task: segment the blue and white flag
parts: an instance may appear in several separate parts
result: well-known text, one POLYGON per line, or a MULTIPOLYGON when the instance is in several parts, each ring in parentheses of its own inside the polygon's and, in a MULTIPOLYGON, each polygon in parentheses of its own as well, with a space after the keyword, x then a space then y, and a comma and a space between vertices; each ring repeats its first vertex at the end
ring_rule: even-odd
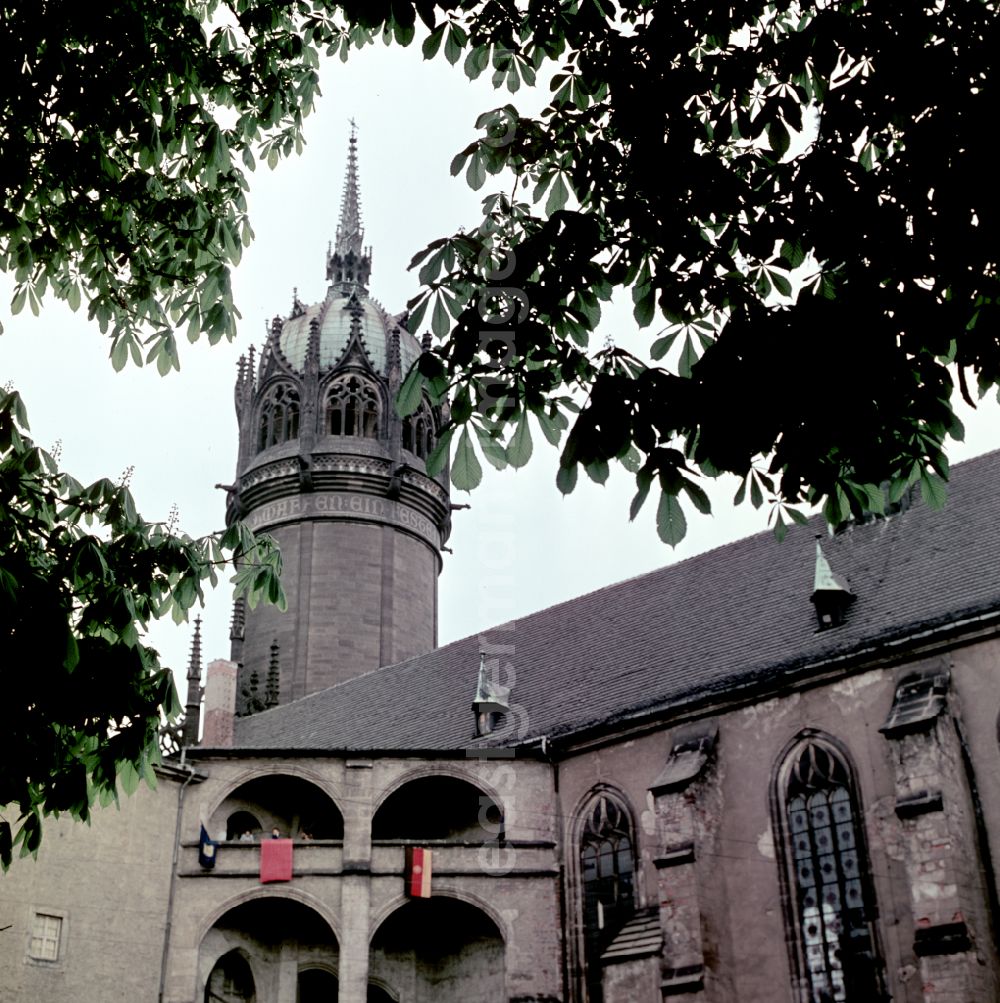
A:
POLYGON ((210 838, 204 823, 202 822, 200 832, 199 859, 199 864, 204 868, 209 869, 214 868, 216 860, 216 850, 218 843, 210 838))

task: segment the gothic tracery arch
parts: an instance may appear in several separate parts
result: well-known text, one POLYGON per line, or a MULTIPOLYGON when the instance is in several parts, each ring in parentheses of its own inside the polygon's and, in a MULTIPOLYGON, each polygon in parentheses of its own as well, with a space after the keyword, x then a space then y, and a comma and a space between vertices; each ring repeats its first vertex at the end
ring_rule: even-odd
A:
POLYGON ((267 392, 260 406, 258 426, 258 452, 298 437, 300 406, 299 395, 295 388, 286 383, 279 383, 267 392))
POLYGON ((357 373, 350 373, 339 377, 332 382, 327 390, 325 409, 325 430, 327 434, 378 439, 381 414, 381 402, 378 390, 372 382, 357 373))
POLYGON ((602 999, 600 957, 616 934, 635 912, 636 886, 635 827, 631 812, 623 800, 606 788, 595 793, 586 803, 581 813, 581 825, 578 838, 580 895, 584 959, 588 1003, 599 1003, 602 999))
POLYGON ((876 910, 862 811, 854 770, 845 750, 832 740, 810 731, 793 743, 782 758, 775 776, 774 822, 783 861, 782 874, 794 966, 803 1003, 871 1003, 884 998, 875 924, 876 910))

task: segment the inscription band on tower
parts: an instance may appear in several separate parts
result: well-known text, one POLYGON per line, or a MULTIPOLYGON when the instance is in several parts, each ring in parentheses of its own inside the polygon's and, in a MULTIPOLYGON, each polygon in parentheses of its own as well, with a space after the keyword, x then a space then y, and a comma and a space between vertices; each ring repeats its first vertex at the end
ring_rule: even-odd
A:
POLYGON ((294 496, 273 501, 252 510, 246 517, 246 524, 255 531, 288 522, 306 519, 357 519, 391 525, 406 530, 423 538, 435 548, 440 549, 442 536, 430 519, 407 506, 391 500, 360 493, 338 492, 318 492, 311 494, 294 496))

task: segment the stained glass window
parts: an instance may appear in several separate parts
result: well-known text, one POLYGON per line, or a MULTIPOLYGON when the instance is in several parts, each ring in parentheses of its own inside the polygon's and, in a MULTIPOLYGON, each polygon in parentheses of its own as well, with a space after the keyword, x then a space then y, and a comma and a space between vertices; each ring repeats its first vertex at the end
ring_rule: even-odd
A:
POLYGON ((628 811, 614 799, 602 793, 591 804, 586 811, 580 854, 588 1002, 598 1003, 602 1000, 600 956, 611 940, 635 911, 635 871, 632 824, 628 811))
POLYGON ((794 906, 803 967, 802 978, 809 1003, 872 1003, 883 998, 873 923, 875 914, 873 893, 869 882, 863 823, 850 770, 833 746, 812 737, 795 746, 789 758, 784 795, 784 815, 794 887, 794 906))

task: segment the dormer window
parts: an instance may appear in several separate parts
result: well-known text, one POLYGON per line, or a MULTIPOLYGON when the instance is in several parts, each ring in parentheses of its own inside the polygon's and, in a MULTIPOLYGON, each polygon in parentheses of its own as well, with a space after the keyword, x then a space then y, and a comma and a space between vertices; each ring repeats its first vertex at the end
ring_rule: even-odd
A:
POLYGON ((298 431, 300 407, 298 394, 294 388, 286 384, 279 384, 268 392, 261 406, 258 433, 258 452, 298 437, 298 431))
POLYGON ((378 391, 374 385, 359 375, 352 374, 338 379, 332 384, 328 392, 326 407, 326 429, 328 434, 372 438, 379 438, 380 399, 378 391))

